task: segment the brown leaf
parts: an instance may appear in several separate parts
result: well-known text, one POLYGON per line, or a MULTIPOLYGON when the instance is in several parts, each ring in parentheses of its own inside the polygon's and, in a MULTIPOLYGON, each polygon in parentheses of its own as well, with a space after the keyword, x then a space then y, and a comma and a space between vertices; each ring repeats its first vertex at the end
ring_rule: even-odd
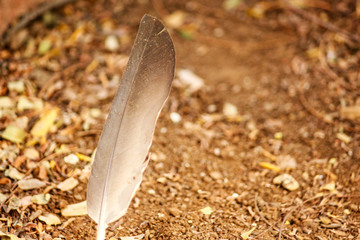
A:
POLYGON ((9 178, 3 177, 5 178, 0 178, 0 185, 9 184, 11 184, 11 180, 9 178))

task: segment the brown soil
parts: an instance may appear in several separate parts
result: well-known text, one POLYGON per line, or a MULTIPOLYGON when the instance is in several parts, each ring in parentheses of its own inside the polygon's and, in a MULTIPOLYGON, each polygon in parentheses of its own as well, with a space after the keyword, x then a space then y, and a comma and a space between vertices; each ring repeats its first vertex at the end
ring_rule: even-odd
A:
MULTIPOLYGON (((124 63, 109 70, 103 60, 94 72, 85 74, 85 70, 94 57, 102 58, 128 55, 142 15, 148 13, 161 18, 178 9, 188 13, 187 21, 197 25, 198 31, 191 41, 181 36, 176 30, 171 30, 177 53, 177 70, 188 68, 205 80, 205 87, 188 96, 176 77, 171 94, 158 121, 151 151, 153 155, 143 181, 126 215, 108 228, 108 238, 144 234, 146 239, 242 239, 241 235, 255 227, 250 235, 251 239, 277 239, 281 231, 281 239, 360 239, 360 161, 359 132, 344 129, 345 133, 352 138, 349 144, 339 140, 337 134, 343 125, 338 122, 329 124, 311 111, 318 108, 320 113, 331 111, 317 99, 335 98, 332 92, 322 85, 324 76, 309 71, 305 74, 299 73, 297 67, 304 54, 299 45, 296 32, 288 28, 273 26, 271 22, 263 23, 240 14, 230 13, 223 9, 220 1, 198 1, 185 3, 181 1, 170 1, 159 5, 159 1, 154 1, 156 8, 149 1, 82 1, 59 10, 57 16, 74 30, 81 24, 85 25, 92 41, 85 43, 78 43, 65 49, 51 60, 41 62, 40 58, 22 59, 25 45, 18 50, 7 50, 11 55, 3 62, 4 80, 11 81, 23 77, 31 79, 31 72, 41 69, 49 74, 51 81, 41 86, 41 81, 32 80, 36 89, 33 94, 60 108, 64 112, 72 112, 79 117, 82 111, 97 106, 106 114, 115 91, 110 90, 105 98, 99 99, 94 96, 102 86, 99 75, 105 73, 109 80, 116 74, 121 74, 124 63), (123 30, 128 32, 131 41, 125 42, 116 54, 109 53, 102 45, 106 36, 101 31, 101 21, 110 17, 123 30), (202 120, 204 114, 217 113, 222 114, 224 103, 233 103, 237 108, 243 120, 234 122, 227 119, 209 122, 202 120), (272 182, 281 173, 289 173, 301 186, 292 192, 272 182), (261 161, 278 165, 287 155, 298 163, 291 169, 282 169, 280 173, 260 166, 261 161), (178 112, 182 118, 181 123, 173 123, 170 118, 170 112, 178 112), (313 80, 307 90, 297 90, 307 77, 313 80), (78 97, 72 99, 65 95, 66 89, 71 89, 78 97), (209 215, 203 214, 200 210, 209 206, 213 212, 209 215), (58 81, 63 83, 62 88, 49 91, 58 81), (280 132, 283 137, 277 140, 273 135, 280 132), (209 110, 209 105, 215 105, 214 113, 209 110), (335 182, 335 188, 326 187, 335 182)), ((57 237, 69 239, 95 239, 96 225, 88 216, 76 217, 67 227, 48 226, 37 219, 30 220, 32 214, 38 210, 55 213, 60 217, 60 209, 68 204, 84 201, 86 196, 86 179, 72 191, 65 192, 55 189, 50 190, 51 199, 48 205, 41 206, 33 204, 25 210, 7 213, 2 209, 1 217, 10 221, 2 223, 2 230, 35 239, 39 236, 39 229, 43 229, 42 239, 51 239, 57 237), (14 225, 16 221, 35 224, 26 229, 14 225)), ((65 143, 76 151, 89 155, 95 148, 105 116, 102 116, 88 131, 84 131, 81 124, 75 128, 72 136, 65 140, 56 133, 51 133, 47 142, 65 143)), ((62 155, 53 157, 58 166, 57 173, 46 177, 46 181, 56 183, 65 179, 76 168, 83 169, 85 162, 75 167, 66 164, 62 155)), ((51 35, 59 38, 59 28, 47 29, 38 21, 31 24, 29 35, 37 41, 51 35)), ((21 197, 43 192, 39 190, 23 191, 12 185, 1 185, 3 191, 21 197)), ((31 119, 29 125, 34 124, 38 117, 26 112, 31 119)), ((308 69, 316 63, 308 61, 308 69)), ((45 146, 35 145, 39 151, 45 146)), ((39 173, 35 171, 31 172, 35 178, 39 173)), ((61 217, 64 223, 69 218, 61 217)), ((6 128, 6 121, 0 127, 6 128)))

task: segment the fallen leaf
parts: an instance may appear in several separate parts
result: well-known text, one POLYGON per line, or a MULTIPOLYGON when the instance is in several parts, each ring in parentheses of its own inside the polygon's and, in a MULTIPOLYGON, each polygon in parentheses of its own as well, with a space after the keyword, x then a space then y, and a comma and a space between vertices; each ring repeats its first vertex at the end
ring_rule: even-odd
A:
POLYGON ((7 126, 5 130, 4 131, 1 136, 5 139, 15 143, 22 143, 24 140, 26 136, 26 132, 23 130, 17 127, 13 126, 7 126))
POLYGON ((9 201, 8 205, 8 209, 7 209, 8 211, 13 210, 17 210, 21 205, 21 201, 20 199, 16 197, 12 197, 9 201))
POLYGON ((76 187, 79 183, 75 178, 71 177, 67 179, 57 185, 57 188, 61 190, 62 191, 67 191, 71 190, 76 187))
POLYGON ((43 113, 40 117, 40 118, 35 124, 31 130, 30 134, 31 133, 34 137, 45 137, 50 129, 54 124, 56 118, 57 118, 59 111, 59 109, 57 108, 51 108, 53 109, 45 110, 43 113))
POLYGON ((22 173, 17 170, 16 168, 10 167, 9 169, 5 171, 5 176, 10 177, 12 179, 16 180, 20 180, 24 178, 25 176, 26 175, 22 173))
POLYGON ((32 196, 32 197, 31 201, 34 203, 41 205, 45 205, 49 203, 51 197, 49 193, 45 193, 47 194, 39 194, 32 196))
POLYGON ((37 189, 43 187, 47 184, 37 179, 33 178, 31 179, 23 179, 18 182, 18 185, 20 189, 25 190, 37 189))
POLYGON ((75 154, 78 158, 80 160, 88 162, 91 162, 91 157, 85 155, 80 153, 75 153, 75 154))
POLYGON ((17 108, 19 111, 28 110, 39 110, 43 108, 43 102, 42 100, 37 98, 32 98, 31 101, 28 97, 24 96, 20 96, 19 100, 18 98, 17 108))
POLYGON ((4 177, 2 178, 0 178, 0 185, 10 184, 11 182, 12 181, 8 178, 4 177))
POLYGON ((45 213, 37 218, 40 218, 38 219, 44 222, 48 225, 57 225, 61 224, 61 222, 58 216, 54 214, 50 213, 45 213))
POLYGON ((61 211, 62 216, 67 217, 76 216, 80 216, 87 215, 87 208, 86 201, 84 201, 79 203, 68 205, 63 209, 61 211))

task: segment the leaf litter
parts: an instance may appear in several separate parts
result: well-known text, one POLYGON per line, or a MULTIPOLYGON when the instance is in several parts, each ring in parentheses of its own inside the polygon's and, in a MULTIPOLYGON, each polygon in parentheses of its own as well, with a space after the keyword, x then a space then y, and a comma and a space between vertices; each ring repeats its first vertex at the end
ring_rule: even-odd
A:
POLYGON ((0 79, 1 155, 1 235, 11 239, 67 238, 85 239, 94 237, 94 227, 86 215, 85 189, 89 173, 91 158, 121 75, 126 63, 138 20, 141 16, 135 13, 136 9, 152 9, 170 25, 178 54, 178 71, 185 69, 192 74, 183 84, 179 74, 159 122, 151 152, 155 153, 133 203, 124 218, 114 225, 109 236, 118 239, 122 236, 142 236, 146 239, 244 239, 248 238, 317 239, 351 239, 359 236, 359 146, 358 51, 355 14, 352 1, 331 2, 327 1, 301 1, 301 6, 291 0, 287 6, 280 1, 266 2, 227 1, 223 4, 198 1, 160 4, 154 0, 153 7, 142 1, 134 4, 106 2, 121 18, 113 18, 101 1, 91 4, 85 1, 59 9, 52 13, 63 18, 51 28, 39 19, 33 22, 23 34, 16 35, 13 40, 23 44, 12 44, 12 49, 1 49, 2 75, 0 79), (286 173, 297 182, 287 191, 283 181, 273 183, 275 178, 286 173), (211 215, 203 214, 200 210, 211 205, 211 215), (291 30, 298 38, 289 37, 284 31, 291 30), (179 214, 171 214, 165 209, 175 208, 179 214), (124 11, 135 14, 121 16, 124 11), (106 39, 110 36, 110 44, 106 47, 106 39), (88 16, 82 11, 83 7, 88 11, 88 16), (263 35, 267 41, 258 38, 263 35))

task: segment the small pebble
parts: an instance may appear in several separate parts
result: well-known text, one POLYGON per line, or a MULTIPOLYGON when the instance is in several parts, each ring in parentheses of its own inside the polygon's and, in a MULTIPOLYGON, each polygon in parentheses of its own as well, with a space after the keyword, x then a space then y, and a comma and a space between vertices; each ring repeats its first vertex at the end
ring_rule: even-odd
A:
POLYGON ((176 208, 169 208, 168 210, 169 214, 175 217, 179 216, 180 215, 180 211, 176 208))
POLYGON ((191 94, 201 89, 204 85, 204 80, 198 76, 190 70, 186 69, 180 69, 177 74, 179 79, 186 89, 186 93, 189 94, 191 94))
POLYGON ((178 123, 180 122, 182 118, 181 118, 180 114, 176 113, 177 112, 173 112, 171 113, 170 114, 170 118, 173 123, 178 123))
POLYGON ((223 175, 218 171, 213 171, 209 173, 210 177, 216 180, 218 180, 223 179, 223 175))
POLYGON ((105 40, 105 48, 110 51, 114 51, 118 50, 120 46, 118 41, 117 37, 113 35, 109 35, 105 40))
POLYGON ((234 116, 238 115, 238 111, 237 107, 233 104, 226 102, 223 107, 223 114, 226 116, 234 116))
POLYGON ((274 178, 273 181, 274 184, 279 184, 286 189, 290 191, 293 191, 298 189, 299 188, 299 184, 291 175, 284 173, 286 174, 282 174, 274 178))
POLYGON ((79 161, 78 155, 77 157, 75 154, 71 154, 67 156, 64 158, 64 160, 65 162, 73 165, 77 164, 79 161))
POLYGON ((213 211, 211 207, 208 206, 199 210, 205 215, 210 215, 213 211))

